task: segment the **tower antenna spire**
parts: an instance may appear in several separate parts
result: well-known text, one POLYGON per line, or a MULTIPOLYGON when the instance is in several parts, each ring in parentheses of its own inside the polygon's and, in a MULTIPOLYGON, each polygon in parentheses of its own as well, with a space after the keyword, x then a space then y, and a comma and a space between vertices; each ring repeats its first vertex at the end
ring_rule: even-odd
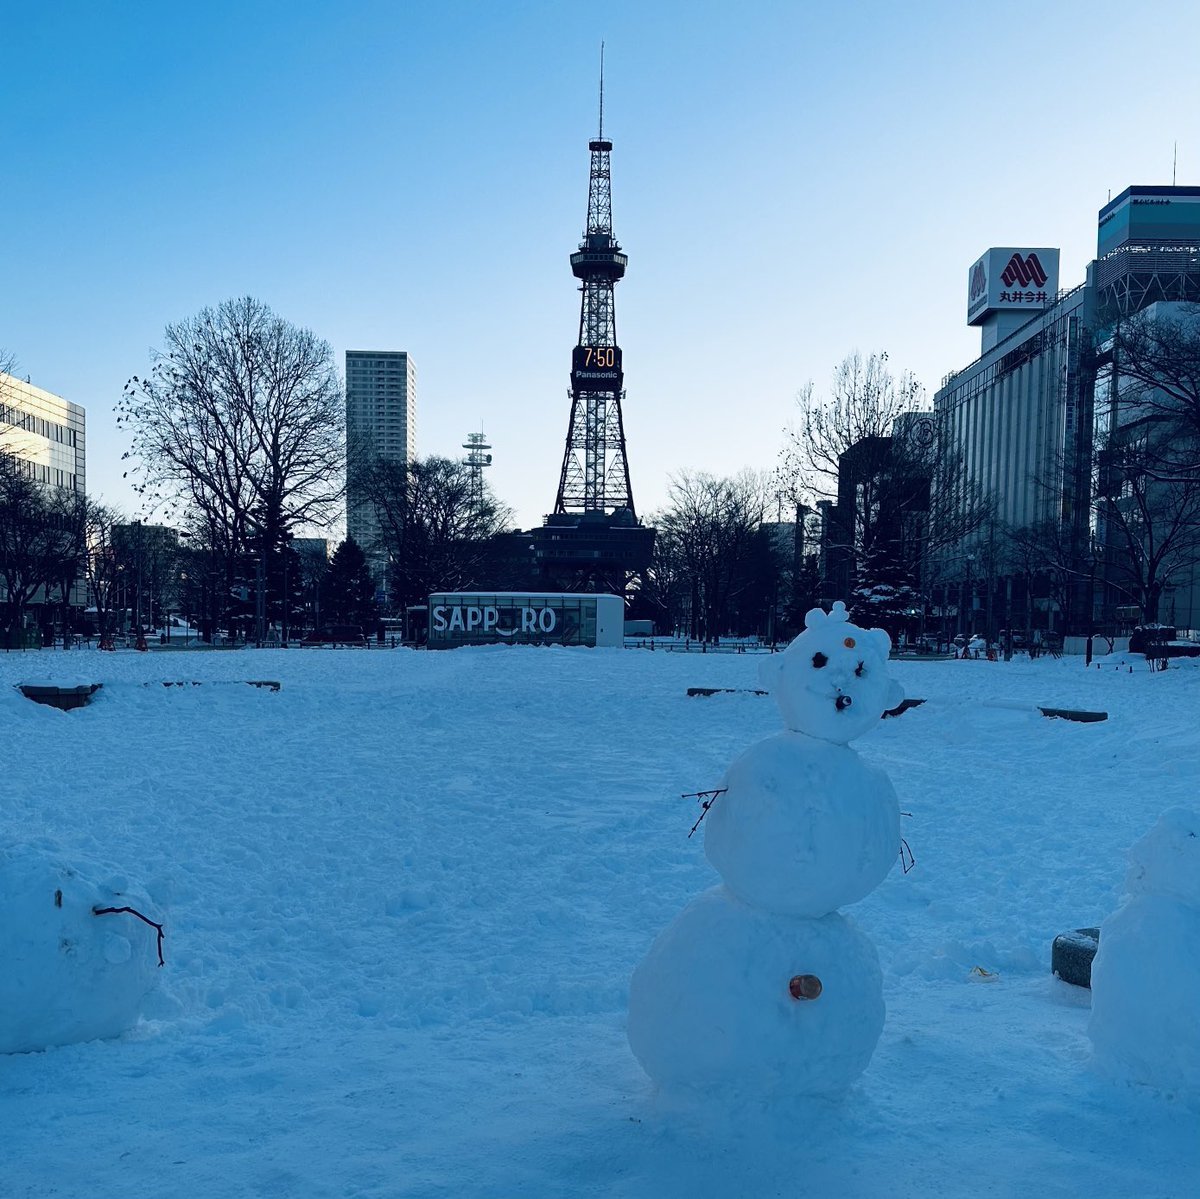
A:
POLYGON ((603 115, 604 93, 604 50, 605 44, 602 40, 600 51, 600 75, 599 98, 599 125, 598 136, 599 140, 603 140, 603 115))

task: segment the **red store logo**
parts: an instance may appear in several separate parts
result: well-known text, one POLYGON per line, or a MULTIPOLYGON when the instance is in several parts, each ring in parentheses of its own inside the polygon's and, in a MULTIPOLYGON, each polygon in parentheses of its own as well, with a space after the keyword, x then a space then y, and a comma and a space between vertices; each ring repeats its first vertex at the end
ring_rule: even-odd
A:
POLYGON ((1030 253, 1024 258, 1018 253, 1014 253, 1002 273, 1001 279, 1007 288, 1017 284, 1026 289, 1031 283, 1040 289, 1047 281, 1048 277, 1035 253, 1030 253))
POLYGON ((969 286, 969 303, 973 303, 986 293, 987 287, 987 281, 986 272, 982 261, 978 261, 972 269, 969 286))

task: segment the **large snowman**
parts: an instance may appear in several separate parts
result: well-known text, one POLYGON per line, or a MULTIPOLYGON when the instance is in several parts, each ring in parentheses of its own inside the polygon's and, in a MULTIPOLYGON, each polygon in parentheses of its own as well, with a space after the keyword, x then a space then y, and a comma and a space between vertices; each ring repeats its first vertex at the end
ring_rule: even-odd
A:
POLYGON ((1101 924, 1099 946, 1091 971, 1092 1006, 1089 1027, 1095 1064, 1105 1073, 1164 1090, 1200 1097, 1200 893, 1200 811, 1174 807, 1162 814, 1154 827, 1131 848, 1125 903, 1101 924))
POLYGON ((805 632, 765 665, 763 680, 780 707, 787 730, 750 747, 730 766, 705 824, 705 851, 724 883, 700 895, 661 933, 631 978, 628 1031, 631 1048, 651 1078, 664 1087, 751 1094, 834 1094, 844 1091, 867 1066, 884 1025, 882 978, 874 945, 836 908, 860 900, 884 880, 901 848, 897 794, 884 772, 863 762, 848 743, 873 727, 904 695, 886 671, 890 640, 884 630, 857 628, 839 601, 829 614, 818 608, 807 613, 805 632))

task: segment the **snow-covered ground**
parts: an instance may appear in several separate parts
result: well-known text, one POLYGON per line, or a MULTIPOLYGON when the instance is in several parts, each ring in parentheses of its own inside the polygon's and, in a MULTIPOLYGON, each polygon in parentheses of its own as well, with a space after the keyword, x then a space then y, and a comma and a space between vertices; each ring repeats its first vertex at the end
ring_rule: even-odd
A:
POLYGON ((52 841, 65 857, 103 863, 157 900, 166 916, 165 964, 143 1024, 121 1038, 0 1057, 0 1194, 6 1199, 131 1197, 650 1196, 1193 1196, 1200 1193, 1200 1098, 1116 1082, 1089 1068, 1089 994, 1050 976, 1050 943, 1059 931, 1097 924, 1119 904, 1129 848, 1170 806, 1196 806, 1200 763, 1200 667, 1084 669, 1080 659, 893 663, 906 692, 930 701, 855 742, 860 755, 886 769, 899 794, 916 869, 892 874, 850 912, 879 949, 888 1019, 870 1067, 846 1097, 730 1110, 717 1095, 700 1107, 656 1097, 625 1041, 628 978, 654 937, 694 895, 719 881, 689 830, 699 810, 680 794, 712 787, 745 746, 781 728, 773 702, 748 693, 687 698, 687 686, 755 687, 757 656, 511 648, 445 652, 326 650, 0 654, 0 844, 52 841), (67 714, 29 702, 8 684, 103 682, 91 706, 67 714), (1041 718, 1033 704, 1108 710, 1107 723, 1083 724, 1041 718), (279 693, 239 684, 244 679, 279 679, 279 693))

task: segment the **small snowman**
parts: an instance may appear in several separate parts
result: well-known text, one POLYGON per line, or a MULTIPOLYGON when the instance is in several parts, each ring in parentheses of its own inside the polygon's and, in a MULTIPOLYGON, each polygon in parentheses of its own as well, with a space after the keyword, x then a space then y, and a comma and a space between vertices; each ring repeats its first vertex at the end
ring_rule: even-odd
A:
POLYGON ((705 851, 724 883, 700 895, 661 933, 631 978, 628 1027, 630 1045, 646 1072, 661 1086, 722 1093, 828 1095, 845 1091, 868 1064, 885 1022, 881 972, 875 947, 838 908, 863 898, 884 879, 900 850, 899 807, 894 789, 884 772, 863 762, 849 744, 901 702, 904 692, 888 675, 889 636, 881 629, 864 630, 849 623, 845 605, 838 601, 829 614, 818 608, 807 613, 805 631, 765 666, 761 679, 779 704, 787 730, 750 747, 729 768, 705 825, 705 851))
POLYGON ((1131 848, 1125 904, 1101 923, 1099 946, 1091 971, 1092 1010, 1088 1029, 1096 1065, 1105 1073, 1168 1091, 1200 1096, 1200 920, 1200 812, 1175 807, 1163 813, 1154 827, 1131 848))
POLYGON ((161 957, 160 926, 140 913, 153 910, 145 898, 130 894, 127 880, 107 875, 101 867, 82 862, 68 862, 53 846, 22 844, 0 848, 0 991, 0 1054, 36 1051, 77 1042, 118 1036, 138 1023, 145 1000, 157 982, 161 957))

